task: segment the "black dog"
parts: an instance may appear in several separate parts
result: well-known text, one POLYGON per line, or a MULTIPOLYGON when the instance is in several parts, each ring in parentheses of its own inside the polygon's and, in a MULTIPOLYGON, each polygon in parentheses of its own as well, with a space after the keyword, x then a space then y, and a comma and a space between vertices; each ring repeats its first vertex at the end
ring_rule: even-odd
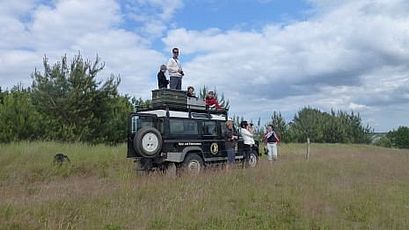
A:
POLYGON ((60 166, 65 162, 69 162, 69 163, 71 162, 68 156, 62 153, 59 153, 55 154, 53 162, 55 162, 53 163, 60 166))

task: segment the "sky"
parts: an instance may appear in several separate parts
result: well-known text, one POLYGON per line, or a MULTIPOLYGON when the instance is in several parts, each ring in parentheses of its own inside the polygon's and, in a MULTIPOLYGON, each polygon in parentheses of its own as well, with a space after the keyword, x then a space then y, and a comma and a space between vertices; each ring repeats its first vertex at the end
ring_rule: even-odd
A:
POLYGON ((156 75, 160 66, 170 58, 172 47, 180 47, 180 59, 184 72, 183 89, 192 84, 197 90, 205 86, 225 95, 230 101, 230 116, 239 116, 255 122, 260 118, 262 124, 268 123, 274 110, 280 112, 289 123, 302 108, 309 106, 325 112, 332 110, 359 113, 364 125, 368 125, 378 132, 383 132, 409 125, 409 1, 404 0, 189 0, 0 0, 0 86, 4 91, 18 84, 28 87, 32 84, 31 75, 35 69, 43 71, 42 60, 46 55, 50 63, 57 63, 65 54, 70 60, 79 53, 86 59, 93 60, 98 55, 105 64, 105 68, 99 75, 100 80, 107 80, 112 74, 121 77, 120 94, 150 99, 152 90, 157 87, 156 75))

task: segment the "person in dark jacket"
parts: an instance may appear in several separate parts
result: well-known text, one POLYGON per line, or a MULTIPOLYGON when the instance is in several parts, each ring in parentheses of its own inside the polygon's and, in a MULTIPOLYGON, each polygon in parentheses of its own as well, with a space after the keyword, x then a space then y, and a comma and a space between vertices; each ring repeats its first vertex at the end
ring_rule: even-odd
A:
POLYGON ((278 144, 280 140, 278 136, 274 130, 273 129, 272 125, 268 125, 267 127, 267 131, 264 135, 263 139, 266 145, 268 153, 268 160, 271 162, 277 160, 278 151, 277 150, 277 144, 278 144))
POLYGON ((188 86, 187 91, 187 96, 190 97, 196 97, 194 90, 194 87, 192 86, 188 86))
POLYGON ((158 81, 158 87, 159 89, 166 88, 167 88, 168 84, 169 84, 169 80, 166 79, 165 73, 167 69, 166 65, 161 65, 160 70, 157 75, 158 81))
POLYGON ((225 141, 225 146, 227 154, 228 159, 226 167, 227 172, 230 168, 230 167, 234 165, 235 161, 235 149, 238 138, 238 136, 236 132, 234 131, 233 126, 233 122, 230 120, 229 119, 226 123, 226 129, 224 133, 225 141))

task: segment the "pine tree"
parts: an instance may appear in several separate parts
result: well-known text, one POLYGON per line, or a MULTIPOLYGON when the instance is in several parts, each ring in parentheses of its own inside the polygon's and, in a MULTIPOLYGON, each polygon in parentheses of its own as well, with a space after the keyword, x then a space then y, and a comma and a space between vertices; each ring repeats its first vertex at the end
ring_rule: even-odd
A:
MULTIPOLYGON (((77 54, 69 65, 66 56, 62 57, 61 61, 51 66, 48 62, 47 56, 43 59, 44 73, 37 70, 32 75, 33 80, 32 89, 32 99, 36 109, 47 119, 47 134, 50 139, 69 141, 102 142, 109 136, 109 131, 103 129, 113 129, 106 126, 115 114, 111 111, 115 102, 121 101, 117 92, 117 88, 120 82, 120 77, 111 76, 106 82, 97 81, 97 74, 103 70, 105 64, 100 62, 98 55, 94 61, 84 60, 80 54, 77 54)), ((126 128, 126 119, 123 122, 125 130, 126 128)))

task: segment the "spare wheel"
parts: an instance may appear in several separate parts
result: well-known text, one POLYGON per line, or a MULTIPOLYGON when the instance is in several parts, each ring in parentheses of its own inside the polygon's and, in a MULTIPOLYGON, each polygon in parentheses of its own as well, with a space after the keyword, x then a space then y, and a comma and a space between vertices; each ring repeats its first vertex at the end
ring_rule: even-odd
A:
POLYGON ((137 133, 134 138, 134 145, 135 151, 144 157, 151 158, 156 157, 160 152, 162 148, 162 137, 159 131, 156 129, 152 127, 144 127, 146 128, 141 128, 137 133))

